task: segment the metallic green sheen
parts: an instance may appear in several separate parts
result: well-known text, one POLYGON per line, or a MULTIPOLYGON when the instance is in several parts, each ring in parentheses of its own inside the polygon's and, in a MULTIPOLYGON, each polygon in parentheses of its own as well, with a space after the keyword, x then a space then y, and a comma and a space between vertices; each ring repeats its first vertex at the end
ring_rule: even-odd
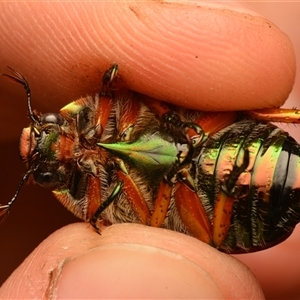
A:
POLYGON ((173 164, 177 159, 178 151, 174 143, 167 141, 157 134, 147 135, 143 136, 138 140, 132 143, 122 142, 113 143, 109 144, 103 143, 98 143, 98 145, 104 148, 123 155, 129 158, 136 163, 149 166, 169 166, 173 164))
POLYGON ((59 133, 57 132, 50 132, 46 138, 44 139, 43 148, 43 150, 42 148, 44 154, 47 159, 52 160, 56 160, 56 151, 53 150, 51 145, 56 143, 59 136, 59 133))
POLYGON ((76 115, 83 109, 83 105, 78 103, 77 104, 75 100, 74 102, 72 102, 62 108, 61 111, 67 111, 71 116, 75 116, 76 115))

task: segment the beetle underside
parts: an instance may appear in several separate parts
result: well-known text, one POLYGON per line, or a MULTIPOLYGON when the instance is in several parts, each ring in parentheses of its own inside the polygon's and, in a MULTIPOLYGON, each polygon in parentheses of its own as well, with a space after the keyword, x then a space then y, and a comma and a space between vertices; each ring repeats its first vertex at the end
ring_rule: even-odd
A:
POLYGON ((89 221, 96 230, 100 230, 101 224, 132 222, 158 227, 163 227, 191 235, 212 246, 229 253, 249 252, 267 248, 280 242, 290 234, 300 219, 300 192, 299 168, 300 146, 285 132, 273 125, 268 121, 299 123, 297 115, 300 111, 292 109, 269 109, 247 112, 199 112, 172 106, 153 99, 146 100, 123 86, 117 78, 118 66, 114 65, 104 73, 101 92, 94 97, 81 98, 65 106, 57 113, 39 114, 31 109, 30 89, 26 79, 17 71, 11 68, 7 77, 24 86, 27 94, 28 112, 32 123, 23 130, 20 141, 20 154, 28 169, 11 201, 0 207, 0 216, 6 214, 15 200, 22 185, 32 176, 34 181, 45 187, 50 187, 58 200, 73 213, 85 221, 89 221))

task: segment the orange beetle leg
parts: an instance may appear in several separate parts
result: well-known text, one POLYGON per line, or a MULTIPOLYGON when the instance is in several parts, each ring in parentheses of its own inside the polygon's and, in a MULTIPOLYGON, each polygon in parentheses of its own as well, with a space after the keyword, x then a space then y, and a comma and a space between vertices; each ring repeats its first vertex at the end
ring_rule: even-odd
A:
POLYGON ((87 106, 88 100, 87 98, 80 98, 66 105, 62 108, 60 109, 60 113, 64 118, 68 120, 73 121, 74 116, 75 116, 83 109, 87 106))
POLYGON ((132 130, 134 125, 136 124, 137 120, 141 113, 141 103, 135 99, 133 98, 134 94, 130 92, 125 93, 127 92, 123 91, 122 96, 116 97, 117 101, 117 116, 118 122, 117 127, 121 141, 130 141, 130 134, 132 130))
POLYGON ((244 113, 254 119, 270 122, 292 123, 300 123, 300 110, 294 109, 274 108, 272 109, 266 109, 250 111, 245 111, 244 113))
POLYGON ((226 237, 231 223, 231 219, 233 208, 234 198, 228 195, 222 190, 218 194, 214 209, 213 226, 213 242, 215 247, 218 248, 223 242, 226 237))
POLYGON ((191 235, 204 242, 208 244, 212 245, 211 228, 211 224, 209 220, 202 204, 197 194, 185 184, 179 181, 176 185, 175 199, 178 212, 184 224, 187 228, 191 235))
POLYGON ((105 128, 107 124, 110 113, 112 109, 113 103, 112 99, 110 97, 106 96, 102 96, 99 98, 98 107, 95 112, 94 118, 95 128, 98 128, 96 136, 99 137, 100 137, 103 131, 103 128, 105 128))
POLYGON ((228 233, 231 223, 231 219, 233 211, 233 206, 235 199, 239 199, 238 191, 235 191, 235 187, 237 182, 239 178, 246 170, 249 166, 250 162, 250 153, 249 149, 244 149, 244 153, 243 160, 241 165, 235 165, 231 171, 221 187, 216 200, 214 208, 213 227, 213 238, 214 246, 217 248, 222 244, 226 237, 228 233))
POLYGON ((63 107, 60 111, 61 115, 67 120, 71 123, 74 122, 74 117, 76 117, 77 123, 77 128, 79 135, 87 136, 91 135, 96 138, 101 136, 103 129, 107 124, 108 119, 113 105, 113 101, 111 97, 107 96, 95 96, 95 98, 89 97, 81 98, 63 107), (93 110, 93 118, 90 123, 86 124, 86 120, 84 115, 84 111, 88 106, 93 110), (83 118, 81 113, 83 112, 83 118))
POLYGON ((194 122, 202 128, 204 132, 210 136, 228 126, 236 121, 238 117, 238 112, 204 112, 202 116, 195 120, 194 122))
POLYGON ((143 101, 152 112, 161 119, 166 113, 170 112, 171 108, 167 103, 163 102, 153 98, 148 97, 144 97, 146 98, 143 98, 143 101))
POLYGON ((55 197, 76 216, 88 222, 90 219, 101 204, 101 185, 100 178, 92 176, 89 176, 85 195, 83 199, 75 199, 68 189, 56 190, 52 191, 55 197))
MULTIPOLYGON (((143 197, 137 186, 133 180, 129 175, 126 170, 125 166, 120 165, 122 170, 118 170, 117 173, 118 178, 123 182, 123 186, 122 190, 127 196, 133 209, 137 215, 141 223, 147 225, 150 220, 150 212, 147 203, 143 197)), ((119 163, 122 164, 122 162, 119 163)))
MULTIPOLYGON (((199 125, 202 130, 205 134, 206 137, 210 136, 224 128, 228 126, 237 120, 238 116, 238 112, 203 112, 200 117, 194 120, 193 123, 199 125)), ((191 127, 192 128, 187 128, 187 135, 189 139, 194 141, 194 145, 196 145, 200 142, 204 141, 200 135, 199 137, 200 141, 196 140, 198 139, 198 134, 195 130, 195 129, 191 127)))
POLYGON ((164 181, 162 181, 162 182, 159 189, 158 195, 155 201, 154 211, 153 212, 150 223, 150 226, 156 227, 160 227, 164 221, 168 210, 171 199, 172 194, 173 186, 164 181))
POLYGON ((89 199, 87 207, 87 219, 90 220, 100 205, 101 203, 101 185, 100 178, 98 177, 90 176, 87 188, 86 198, 89 199))

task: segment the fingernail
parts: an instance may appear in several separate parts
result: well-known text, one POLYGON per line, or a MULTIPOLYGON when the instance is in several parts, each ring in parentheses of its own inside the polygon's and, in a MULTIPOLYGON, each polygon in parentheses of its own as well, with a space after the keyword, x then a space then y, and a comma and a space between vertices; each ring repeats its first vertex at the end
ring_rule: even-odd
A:
POLYGON ((51 283, 49 284, 48 295, 50 299, 74 299, 78 298, 83 299, 91 298, 124 299, 163 298, 167 299, 174 298, 202 298, 219 299, 223 298, 222 294, 208 272, 188 259, 178 254, 168 251, 149 246, 134 244, 111 244, 92 249, 81 255, 63 262, 52 274, 51 283))

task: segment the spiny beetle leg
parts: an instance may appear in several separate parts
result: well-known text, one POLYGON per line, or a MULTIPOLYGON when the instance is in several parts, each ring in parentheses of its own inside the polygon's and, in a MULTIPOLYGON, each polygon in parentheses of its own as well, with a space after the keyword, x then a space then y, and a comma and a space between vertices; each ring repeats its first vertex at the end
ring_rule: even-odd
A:
POLYGON ((233 205, 235 198, 229 195, 222 190, 220 190, 215 203, 213 221, 213 243, 216 248, 220 247, 220 246, 225 239, 227 235, 230 225, 233 209, 233 205))
POLYGON ((118 66, 117 64, 113 64, 103 75, 102 80, 103 85, 111 84, 115 79, 117 77, 118 71, 118 66))
POLYGON ((292 123, 296 124, 296 123, 300 124, 300 110, 296 109, 295 109, 273 108, 271 109, 266 109, 249 111, 245 111, 244 113, 249 116, 253 119, 270 122, 292 123))
MULTIPOLYGON (((118 64, 113 64, 104 74, 102 80, 102 90, 99 92, 100 96, 94 98, 90 97, 81 98, 70 103, 63 107, 60 112, 63 117, 72 121, 72 118, 77 117, 78 113, 84 109, 89 108, 93 109, 93 113, 97 113, 94 118, 96 120, 102 119, 101 124, 103 128, 106 125, 108 116, 105 115, 105 112, 109 114, 111 110, 110 103, 113 97, 107 90, 111 88, 110 84, 111 85, 114 81, 117 76, 118 70, 118 64)), ((96 121, 94 125, 98 125, 96 121)))
POLYGON ((150 97, 146 98, 143 98, 143 101, 156 116, 161 120, 166 113, 168 113, 171 109, 171 107, 166 103, 150 97))
POLYGON ((111 89, 111 84, 117 76, 118 66, 114 64, 110 69, 106 71, 103 77, 102 83, 102 89, 105 89, 100 93, 100 97, 97 93, 94 98, 90 96, 76 100, 65 106, 59 111, 62 117, 69 121, 70 124, 75 123, 76 129, 79 135, 80 141, 84 143, 93 144, 99 140, 102 134, 103 130, 106 126, 108 122, 109 116, 112 110, 113 104, 113 100, 112 93, 107 91, 111 89))
POLYGON ((246 170, 249 165, 250 157, 249 150, 245 148, 244 153, 243 163, 239 166, 235 165, 222 186, 217 196, 214 208, 213 225, 213 244, 217 249, 222 244, 226 237, 231 223, 231 219, 233 211, 233 206, 234 202, 238 197, 235 192, 235 186, 238 179, 241 174, 246 170))
POLYGON ((141 223, 145 225, 149 223, 150 219, 150 212, 147 203, 144 198, 133 179, 131 177, 128 173, 123 161, 119 160, 118 159, 119 165, 119 170, 116 171, 117 176, 123 183, 123 193, 125 193, 130 202, 130 204, 132 208, 135 212, 139 219, 141 223))
POLYGON ((188 186, 190 186, 194 183, 185 184, 184 180, 191 180, 191 177, 187 174, 182 177, 182 180, 178 180, 176 184, 175 199, 176 207, 180 216, 182 221, 188 230, 191 235, 204 242, 212 246, 212 230, 210 221, 204 208, 196 192, 188 186))
POLYGON ((185 142, 193 143, 193 141, 188 138, 193 135, 193 137, 197 136, 199 141, 203 139, 204 133, 202 129, 199 125, 194 122, 185 122, 181 120, 179 114, 173 110, 172 110, 171 106, 167 105, 167 104, 155 99, 150 98, 148 99, 142 99, 145 103, 150 109, 159 119, 162 123, 166 130, 170 132, 177 138, 176 142, 187 143, 185 142), (190 132, 188 136, 187 134, 188 130, 190 132))
POLYGON ((113 106, 113 98, 106 96, 100 96, 100 98, 97 94, 94 98, 90 97, 82 98, 72 102, 61 109, 60 112, 63 117, 64 118, 69 121, 70 124, 74 123, 74 118, 76 121, 76 129, 80 138, 80 142, 87 141, 91 143, 96 141, 100 138, 104 128, 106 127, 108 120, 110 114, 113 106))
POLYGON ((156 199, 155 202, 153 213, 151 217, 150 224, 150 226, 156 227, 160 227, 163 223, 166 217, 169 207, 171 201, 172 193, 174 185, 167 182, 167 181, 163 180, 160 185, 158 194, 156 199))
MULTIPOLYGON (((153 213, 151 219, 150 225, 156 227, 161 226, 165 218, 171 201, 172 193, 174 186, 178 179, 178 174, 184 172, 184 168, 190 164, 194 151, 192 146, 187 152, 185 156, 181 158, 178 157, 175 163, 171 167, 166 175, 165 175, 163 180, 160 185, 158 194, 156 199, 153 213)), ((190 185, 190 181, 184 182, 192 189, 195 187, 190 185)))
MULTIPOLYGON (((230 125, 236 121, 237 120, 239 115, 238 112, 205 112, 193 121, 199 126, 200 126, 205 133, 206 136, 211 136, 217 132, 230 125)), ((188 129, 187 134, 192 138, 194 134, 193 130, 189 131, 188 129)))
MULTIPOLYGON (((98 208, 101 203, 101 185, 100 178, 90 175, 83 175, 87 176, 86 187, 85 193, 83 198, 78 199, 74 198, 76 197, 72 194, 77 193, 72 190, 66 189, 68 188, 54 190, 52 191, 55 197, 76 216, 86 221, 90 220, 90 219, 98 208)), ((80 189, 82 184, 86 185, 85 184, 85 180, 82 180, 82 182, 77 183, 76 189, 80 189)))
POLYGON ((88 183, 86 194, 87 199, 89 199, 87 207, 87 220, 90 220, 94 215, 95 217, 95 213, 98 209, 98 208, 102 201, 101 198, 101 181, 99 177, 90 176, 88 183))
POLYGON ((123 187, 123 182, 119 181, 107 199, 103 202, 101 204, 97 209, 93 215, 90 220, 90 224, 94 227, 97 232, 99 232, 99 228, 97 224, 99 222, 100 218, 100 217, 103 212, 117 197, 121 191, 123 187))
POLYGON ((113 64, 104 74, 102 78, 102 85, 100 93, 100 96, 107 96, 112 97, 114 96, 114 92, 112 86, 112 85, 117 77, 118 71, 118 66, 117 64, 113 64))
POLYGON ((192 160, 194 152, 194 148, 192 147, 190 147, 187 152, 183 152, 178 154, 180 155, 177 155, 177 160, 173 163, 168 172, 164 177, 167 182, 171 184, 176 182, 177 180, 177 175, 184 169, 188 166, 189 166, 192 160))
POLYGON ((126 92, 124 91, 121 96, 116 94, 116 102, 117 106, 116 111, 116 119, 118 120, 117 125, 117 129, 119 137, 118 140, 128 142, 132 140, 132 136, 131 135, 134 130, 134 127, 137 122, 137 120, 141 114, 141 103, 134 98, 134 94, 131 92, 126 92))
POLYGON ((193 140, 188 140, 188 135, 186 134, 187 130, 191 130, 195 132, 194 133, 193 136, 197 136, 199 141, 203 142, 204 133, 201 127, 195 123, 191 122, 185 122, 181 120, 179 114, 176 112, 172 110, 163 115, 162 121, 167 130, 175 134, 175 136, 179 136, 179 138, 178 142, 184 142, 189 141, 187 142, 192 143, 193 140))
POLYGON ((230 125, 238 119, 238 112, 205 112, 198 117, 194 119, 192 123, 186 123, 191 125, 186 127, 186 132, 187 142, 195 148, 202 145, 210 136, 230 125), (197 128, 201 128, 200 134, 197 128))

